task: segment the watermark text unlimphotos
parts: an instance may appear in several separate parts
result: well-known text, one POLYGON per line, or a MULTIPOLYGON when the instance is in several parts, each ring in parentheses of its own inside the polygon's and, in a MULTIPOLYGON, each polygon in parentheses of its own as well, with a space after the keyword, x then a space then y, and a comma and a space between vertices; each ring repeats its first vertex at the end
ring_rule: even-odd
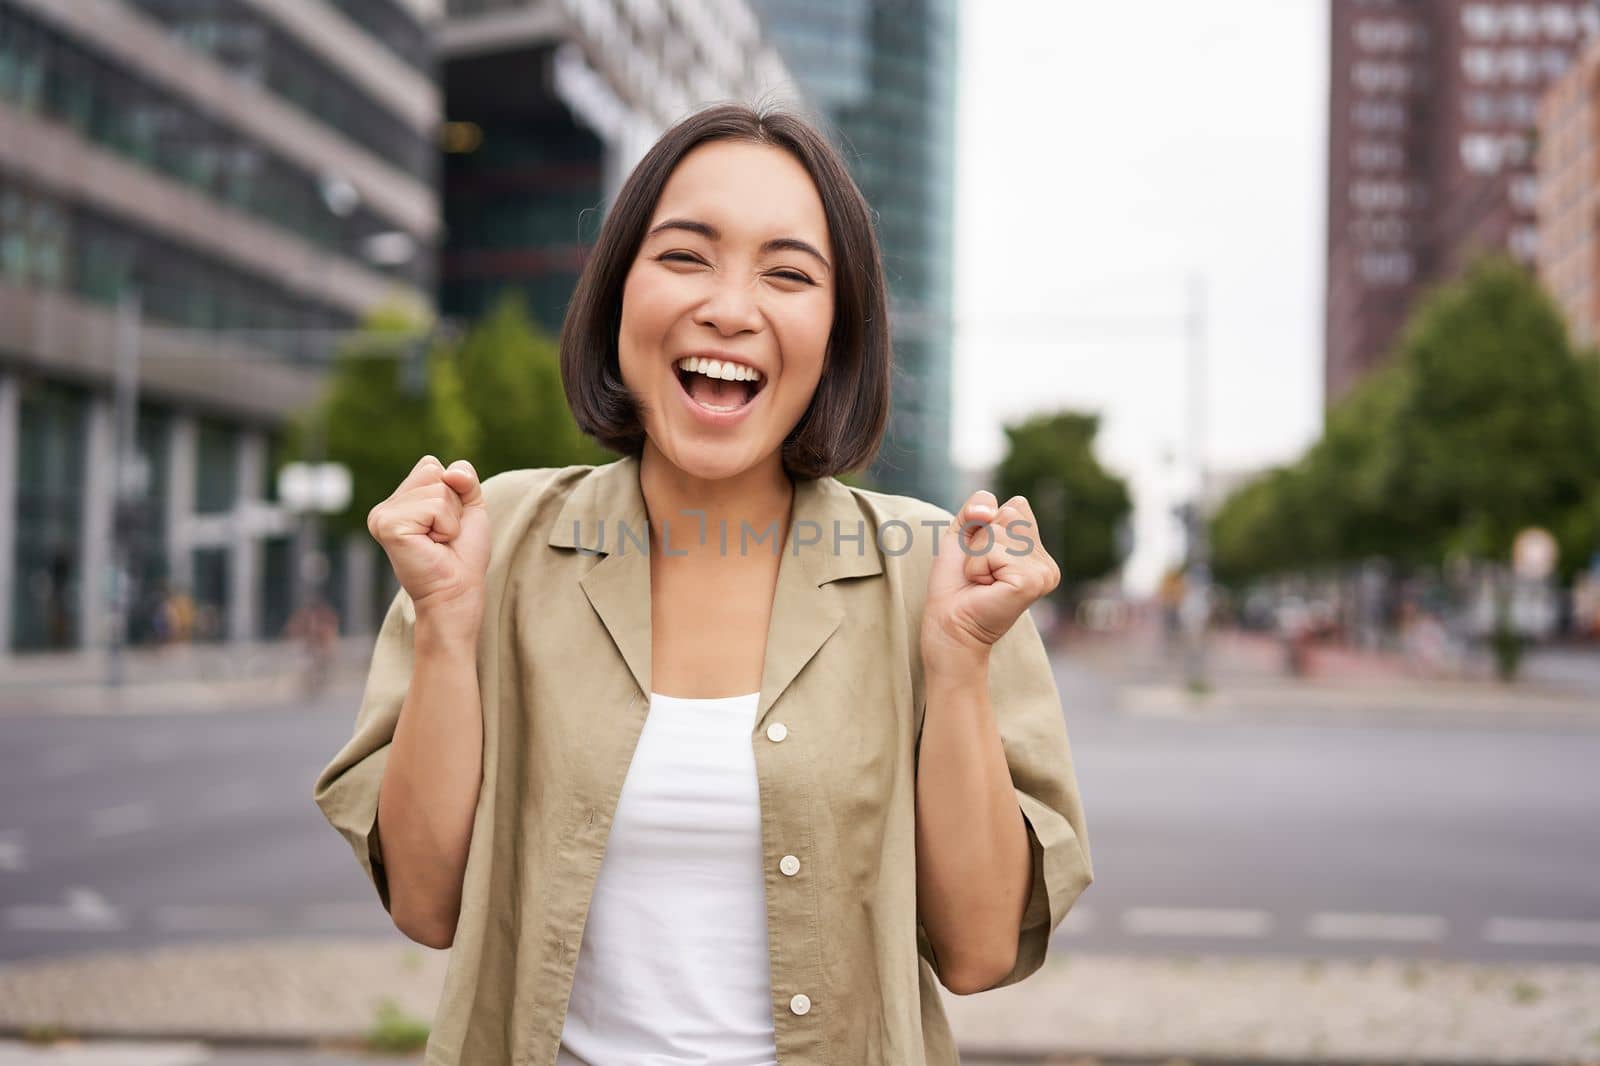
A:
MULTIPOLYGON (((937 557, 944 531, 952 524, 950 519, 922 520, 915 525, 899 519, 890 519, 869 530, 864 519, 851 523, 834 520, 831 531, 816 521, 805 519, 793 521, 789 542, 792 553, 798 555, 802 548, 818 545, 835 555, 845 555, 852 545, 857 556, 865 556, 868 539, 886 556, 907 555, 920 541, 937 557)), ((760 529, 743 519, 735 532, 726 520, 718 520, 712 530, 702 509, 685 509, 679 513, 698 517, 692 528, 674 527, 670 519, 660 522, 660 545, 663 556, 688 555, 686 544, 709 545, 714 535, 717 554, 747 555, 764 549, 774 556, 781 553, 780 528, 776 519, 760 529)), ((649 524, 600 519, 590 526, 573 521, 573 540, 582 555, 625 554, 630 550, 649 554, 649 524)), ((956 538, 961 551, 968 556, 981 556, 998 549, 1014 557, 1031 553, 1036 543, 1027 533, 1034 523, 1021 519, 1012 520, 1002 527, 1016 543, 998 544, 992 524, 973 518, 964 524, 964 531, 980 530, 980 536, 956 538)))

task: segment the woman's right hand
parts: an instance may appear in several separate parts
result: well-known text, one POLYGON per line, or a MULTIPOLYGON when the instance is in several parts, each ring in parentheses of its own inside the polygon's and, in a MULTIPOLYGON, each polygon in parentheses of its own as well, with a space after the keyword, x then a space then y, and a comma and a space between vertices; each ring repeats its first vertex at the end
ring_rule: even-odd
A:
POLYGON ((451 617, 455 624, 477 627, 483 610, 482 590, 490 553, 490 521, 481 486, 471 462, 461 458, 446 468, 435 456, 425 455, 389 498, 369 510, 367 528, 387 554, 397 578, 414 603, 418 617, 430 616, 451 617))

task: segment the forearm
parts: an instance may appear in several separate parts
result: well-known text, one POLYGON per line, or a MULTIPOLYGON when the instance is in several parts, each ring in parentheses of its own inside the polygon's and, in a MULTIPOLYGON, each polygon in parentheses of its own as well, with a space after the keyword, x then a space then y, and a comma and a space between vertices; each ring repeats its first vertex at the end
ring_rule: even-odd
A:
POLYGON ((1012 969, 1032 875, 1029 841, 989 697, 987 660, 981 658, 956 669, 935 670, 927 675, 927 697, 916 785, 916 842, 919 915, 939 960, 941 976, 951 991, 977 991, 992 985, 1012 969))
POLYGON ((395 924, 410 937, 433 947, 449 946, 459 913, 463 879, 481 782, 483 737, 476 659, 477 632, 465 626, 447 626, 419 616, 415 632, 415 662, 410 686, 400 713, 379 793, 379 838, 395 924))

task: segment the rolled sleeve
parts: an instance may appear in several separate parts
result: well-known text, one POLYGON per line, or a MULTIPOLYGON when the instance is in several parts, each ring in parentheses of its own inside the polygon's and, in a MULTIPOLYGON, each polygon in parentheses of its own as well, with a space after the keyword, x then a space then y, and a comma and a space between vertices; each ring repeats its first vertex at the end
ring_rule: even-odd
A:
POLYGON ((391 603, 378 634, 352 737, 316 778, 313 798, 330 824, 345 838, 373 885, 386 912, 390 910, 389 888, 383 863, 378 824, 378 797, 390 747, 412 674, 415 610, 409 597, 402 588, 391 603))
POLYGON ((1047 651, 1030 613, 1026 612, 993 647, 990 660, 990 697, 1029 840, 1033 873, 1013 970, 993 987, 1002 987, 1019 981, 1041 968, 1052 935, 1093 877, 1088 838, 1062 705, 1047 651))

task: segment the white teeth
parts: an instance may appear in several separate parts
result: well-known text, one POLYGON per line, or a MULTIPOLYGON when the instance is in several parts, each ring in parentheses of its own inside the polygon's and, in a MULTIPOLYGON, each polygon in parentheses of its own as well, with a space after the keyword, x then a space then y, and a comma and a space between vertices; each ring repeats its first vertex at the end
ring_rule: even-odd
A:
POLYGON ((762 373, 754 368, 733 362, 697 357, 687 357, 677 362, 679 368, 692 373, 700 373, 713 378, 731 381, 761 381, 762 373))

